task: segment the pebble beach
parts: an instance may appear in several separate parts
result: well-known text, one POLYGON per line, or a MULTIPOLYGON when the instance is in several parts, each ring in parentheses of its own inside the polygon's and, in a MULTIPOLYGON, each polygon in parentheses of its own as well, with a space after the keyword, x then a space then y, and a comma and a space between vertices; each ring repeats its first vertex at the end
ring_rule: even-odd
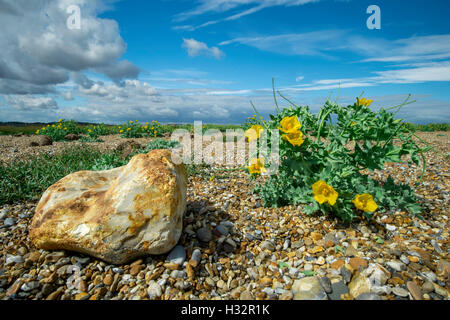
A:
MULTIPOLYGON (((450 152, 448 132, 418 133, 421 138, 437 149, 441 154, 431 151, 425 155, 428 167, 422 182, 414 189, 424 209, 422 219, 394 208, 384 213, 376 213, 372 222, 361 219, 347 225, 332 216, 305 215, 301 207, 265 208, 261 200, 252 190, 257 181, 250 181, 248 174, 236 167, 210 166, 203 175, 189 177, 186 212, 184 216, 182 236, 178 244, 167 254, 143 257, 127 265, 111 265, 91 257, 68 251, 46 251, 36 249, 28 239, 28 230, 38 202, 26 202, 0 206, 0 299, 9 300, 270 300, 446 300, 450 297, 449 222, 450 178, 448 156, 450 152)), ((30 137, 18 137, 0 137, 0 160, 5 163, 41 152, 57 152, 67 145, 80 142, 55 143, 51 146, 29 147, 30 137)), ((414 185, 419 179, 423 168, 412 165, 387 163, 385 170, 371 173, 372 177, 383 181, 390 175, 398 182, 414 185)), ((101 138, 106 142, 93 144, 105 150, 114 149, 123 139, 113 136, 101 138)), ((144 145, 149 139, 133 139, 144 145)))

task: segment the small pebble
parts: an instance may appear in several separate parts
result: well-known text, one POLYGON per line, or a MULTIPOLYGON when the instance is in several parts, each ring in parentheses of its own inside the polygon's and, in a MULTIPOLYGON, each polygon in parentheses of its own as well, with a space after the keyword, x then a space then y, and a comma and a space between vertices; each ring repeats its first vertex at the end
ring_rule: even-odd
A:
POLYGON ((181 265, 183 264, 186 258, 186 252, 183 246, 179 245, 176 245, 169 254, 167 258, 167 260, 173 263, 181 265))
POLYGON ((404 289, 400 287, 394 287, 392 291, 394 294, 400 297, 407 297, 409 295, 407 290, 404 289))
POLYGON ((197 233, 197 237, 200 241, 204 242, 208 242, 212 240, 213 238, 213 237, 212 233, 210 229, 206 227, 201 227, 203 228, 198 229, 197 233))

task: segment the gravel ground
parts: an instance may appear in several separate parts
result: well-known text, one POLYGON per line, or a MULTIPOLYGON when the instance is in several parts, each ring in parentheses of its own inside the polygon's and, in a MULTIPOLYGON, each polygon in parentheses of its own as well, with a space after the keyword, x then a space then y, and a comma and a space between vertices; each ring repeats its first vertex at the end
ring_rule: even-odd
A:
MULTIPOLYGON (((357 221, 349 225, 344 225, 332 217, 304 215, 301 207, 263 208, 257 195, 252 194, 250 181, 244 171, 211 167, 205 177, 191 177, 188 189, 188 207, 184 220, 184 230, 178 246, 169 254, 142 258, 129 265, 115 266, 77 253, 36 250, 27 237, 36 202, 0 206, 0 299, 96 300, 187 299, 283 299, 362 299, 403 300, 413 299, 440 300, 449 299, 449 218, 448 209, 450 190, 449 162, 437 153, 429 152, 425 155, 429 166, 423 181, 416 190, 424 209, 424 221, 393 209, 389 214, 376 214, 373 222, 357 221)), ((27 147, 29 137, 0 137, 0 153, 2 161, 9 161, 14 157, 23 157, 30 153, 58 150, 68 143, 59 143, 46 147, 27 147)), ((399 182, 414 184, 420 175, 421 167, 388 164, 385 171, 371 174, 377 179, 385 179, 389 173, 399 182)), ((421 133, 420 137, 433 145, 444 155, 449 155, 449 133, 421 133)), ((104 138, 101 148, 115 148, 122 139, 113 136, 104 138)))

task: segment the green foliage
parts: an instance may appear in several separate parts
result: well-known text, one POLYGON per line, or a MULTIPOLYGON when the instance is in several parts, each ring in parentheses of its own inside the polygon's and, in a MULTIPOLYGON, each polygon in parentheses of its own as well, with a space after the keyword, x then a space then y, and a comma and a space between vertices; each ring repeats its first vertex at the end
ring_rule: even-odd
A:
POLYGON ((85 139, 86 142, 100 142, 103 141, 98 138, 101 136, 105 136, 111 134, 112 130, 105 125, 105 124, 102 123, 98 125, 91 125, 84 128, 84 133, 88 136, 85 139))
POLYGON ((258 125, 265 126, 265 122, 263 119, 263 117, 257 114, 256 114, 251 117, 248 117, 248 118, 243 125, 243 129, 246 130, 250 129, 253 125, 258 125))
POLYGON ((125 158, 121 157, 116 151, 115 153, 111 153, 103 154, 97 159, 91 169, 91 170, 96 171, 100 171, 109 170, 120 167, 126 165, 129 161, 129 157, 125 158))
POLYGON ((42 127, 39 125, 26 125, 22 126, 4 125, 0 125, 0 136, 3 135, 11 135, 22 134, 31 135, 35 134, 37 130, 38 130, 42 127))
POLYGON ((394 114, 383 109, 375 113, 366 106, 361 106, 356 103, 345 108, 329 101, 328 100, 317 115, 311 113, 308 107, 297 106, 286 99, 292 106, 281 110, 275 115, 270 115, 270 121, 264 124, 265 129, 277 129, 284 118, 295 116, 301 124, 304 142, 299 146, 295 146, 285 139, 280 140, 280 153, 281 163, 278 174, 270 176, 263 185, 258 185, 255 190, 267 206, 303 205, 304 212, 308 214, 320 213, 325 214, 333 214, 345 221, 351 221, 361 214, 369 220, 374 213, 358 210, 352 201, 357 195, 370 194, 378 206, 378 211, 384 212, 389 208, 397 208, 409 211, 412 214, 417 215, 422 211, 412 189, 406 185, 395 185, 390 177, 385 183, 372 180, 369 176, 361 173, 365 169, 372 171, 376 169, 382 170, 386 162, 403 162, 419 164, 423 153, 431 148, 420 148, 412 138, 414 133, 404 126, 401 121, 394 118, 394 114), (338 193, 337 202, 333 205, 327 202, 320 204, 315 200, 312 185, 320 180, 324 181, 338 193), (393 140, 400 141, 400 146, 394 145, 393 140))
POLYGON ((450 124, 446 123, 424 124, 426 125, 417 125, 410 123, 404 123, 405 127, 413 131, 428 132, 445 131, 449 131, 450 129, 450 124))
POLYGON ((160 139, 161 138, 157 139, 148 143, 145 148, 141 153, 147 153, 153 150, 160 149, 170 149, 175 148, 179 146, 179 142, 175 141, 160 139))
POLYGON ((194 177, 193 176, 199 177, 205 179, 209 177, 210 177, 211 170, 211 166, 207 164, 201 163, 203 164, 189 164, 185 166, 188 176, 194 177))
POLYGON ((11 203, 26 200, 38 200, 44 191, 49 187, 70 173, 82 170, 91 170, 95 164, 97 159, 103 157, 101 152, 88 146, 82 145, 83 146, 73 147, 63 150, 61 154, 53 155, 47 153, 32 157, 28 160, 23 160, 4 165, 0 165, 0 204, 11 203))
POLYGON ((68 121, 66 120, 60 119, 58 123, 50 125, 45 126, 40 129, 36 131, 36 134, 49 136, 54 141, 63 141, 66 135, 71 134, 79 134, 83 132, 83 129, 73 120, 68 121))
POLYGON ((150 124, 148 121, 145 125, 141 125, 138 121, 130 121, 126 123, 119 127, 119 132, 122 138, 130 138, 153 137, 159 137, 163 136, 166 132, 170 132, 168 126, 161 125, 159 122, 154 120, 150 124))

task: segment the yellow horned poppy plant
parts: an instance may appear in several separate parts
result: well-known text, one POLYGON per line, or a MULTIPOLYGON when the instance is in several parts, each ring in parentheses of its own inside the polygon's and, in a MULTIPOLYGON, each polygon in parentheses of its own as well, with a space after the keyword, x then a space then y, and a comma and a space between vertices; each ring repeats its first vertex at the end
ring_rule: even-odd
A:
POLYGON ((371 100, 363 98, 357 98, 357 105, 360 106, 364 106, 369 107, 373 102, 373 100, 371 100))
POLYGON ((352 199, 352 201, 357 208, 365 212, 373 212, 377 210, 378 209, 378 205, 376 203, 373 199, 372 195, 368 194, 360 194, 362 195, 357 195, 353 201, 352 199))
POLYGON ((338 192, 335 191, 333 187, 329 186, 326 182, 320 180, 315 183, 314 183, 312 187, 314 196, 314 199, 320 204, 327 202, 331 205, 333 206, 336 202, 338 197, 338 192))
POLYGON ((294 146, 301 146, 304 142, 303 135, 301 131, 297 131, 295 132, 290 133, 283 135, 282 134, 282 138, 290 143, 294 146))
POLYGON ((260 138, 261 132, 263 131, 263 127, 259 125, 253 125, 252 127, 245 132, 245 136, 247 137, 249 142, 251 142, 260 138))
POLYGON ((285 133, 292 133, 298 131, 301 127, 301 125, 296 116, 292 116, 290 117, 285 117, 285 118, 281 120, 280 125, 281 123, 281 127, 278 127, 279 130, 285 133))
POLYGON ((260 174, 267 171, 264 166, 264 159, 258 158, 253 158, 250 163, 250 166, 246 168, 248 168, 250 174, 260 174))

